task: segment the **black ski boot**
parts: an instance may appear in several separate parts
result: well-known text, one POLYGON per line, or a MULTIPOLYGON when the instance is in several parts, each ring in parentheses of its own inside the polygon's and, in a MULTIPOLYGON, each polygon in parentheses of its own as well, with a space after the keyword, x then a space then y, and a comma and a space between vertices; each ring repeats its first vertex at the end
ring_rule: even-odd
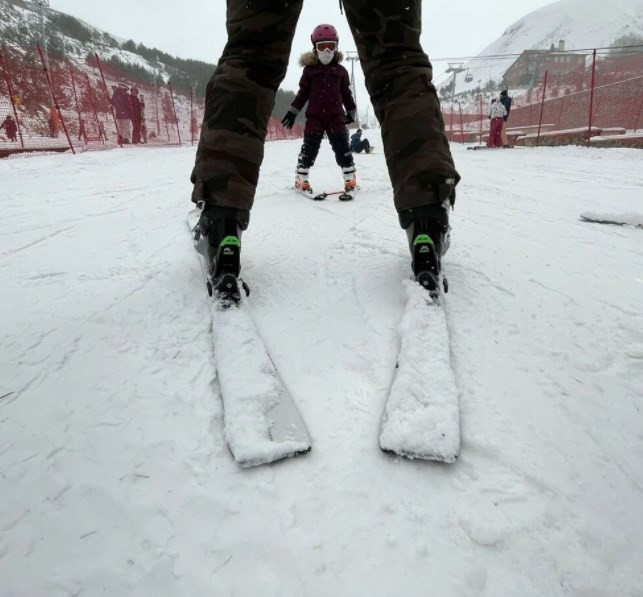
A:
MULTIPOLYGON (((412 266, 415 278, 420 285, 427 289, 434 298, 438 296, 440 283, 441 259, 449 245, 448 207, 440 203, 403 211, 399 213, 400 224, 406 230, 412 257, 412 266)), ((445 293, 448 289, 448 284, 445 278, 443 282, 445 293)))
POLYGON ((198 245, 198 249, 207 259, 209 280, 208 289, 210 296, 214 293, 226 303, 238 303, 240 299, 239 282, 248 296, 250 290, 245 283, 239 279, 240 268, 241 233, 247 228, 249 221, 249 211, 225 207, 220 207, 206 202, 203 208, 198 225, 195 231, 195 241, 198 245))

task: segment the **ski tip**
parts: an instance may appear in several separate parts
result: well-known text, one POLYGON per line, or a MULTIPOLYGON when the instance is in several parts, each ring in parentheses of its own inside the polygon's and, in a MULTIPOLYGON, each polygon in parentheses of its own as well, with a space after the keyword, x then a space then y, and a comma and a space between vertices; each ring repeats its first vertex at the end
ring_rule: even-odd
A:
POLYGON ((437 463, 440 464, 453 464, 459 457, 460 453, 459 449, 455 452, 418 452, 403 450, 396 450, 382 446, 380 446, 381 451, 386 454, 395 457, 403 457, 409 460, 419 460, 437 463))
POLYGON ((313 447, 309 444, 297 448, 280 451, 278 448, 265 454, 259 455, 235 457, 235 460, 240 467, 245 468, 254 468, 260 466, 275 464, 300 456, 310 453, 313 447))

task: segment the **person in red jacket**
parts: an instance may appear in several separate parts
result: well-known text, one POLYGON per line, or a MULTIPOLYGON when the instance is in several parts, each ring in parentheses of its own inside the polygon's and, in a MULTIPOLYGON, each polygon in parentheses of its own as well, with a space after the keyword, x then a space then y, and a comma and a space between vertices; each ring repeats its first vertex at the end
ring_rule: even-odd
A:
POLYGON ((346 125, 355 121, 356 105, 351 92, 348 71, 340 64, 342 56, 338 49, 339 36, 334 26, 326 24, 316 26, 311 36, 314 51, 304 54, 300 59, 300 64, 304 69, 299 85, 299 91, 281 124, 286 128, 292 127, 298 114, 308 101, 303 143, 298 159, 295 188, 312 194, 309 178, 309 172, 317 157, 324 134, 326 134, 335 154, 337 164, 342 168, 345 192, 355 191, 356 185, 355 165, 349 146, 348 133, 346 125))

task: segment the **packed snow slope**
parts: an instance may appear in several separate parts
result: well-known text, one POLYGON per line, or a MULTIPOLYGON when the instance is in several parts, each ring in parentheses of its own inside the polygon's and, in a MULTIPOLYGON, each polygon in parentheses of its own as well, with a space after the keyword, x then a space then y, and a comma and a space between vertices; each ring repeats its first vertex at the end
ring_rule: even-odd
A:
MULTIPOLYGON (((547 148, 471 152, 452 147, 462 178, 453 219, 452 247, 443 264, 451 285, 446 300, 453 363, 460 394, 463 446, 457 463, 440 465, 387 456, 378 447, 379 422, 394 368, 410 263, 404 233, 398 226, 382 153, 356 156, 362 192, 353 203, 312 202, 289 191, 299 146, 296 141, 269 144, 250 227, 243 240, 243 275, 253 289, 247 304, 314 438, 312 453, 274 465, 244 471, 235 464, 223 442, 221 405, 214 371, 208 298, 186 224, 194 149, 145 149, 1 160, 0 273, 2 277, 0 347, 0 593, 1 597, 136 596, 299 597, 642 596, 643 490, 643 236, 641 230, 581 222, 580 212, 642 213, 643 173, 640 151, 623 149, 547 148)), ((326 145, 311 176, 315 190, 335 190, 341 175, 326 145)))

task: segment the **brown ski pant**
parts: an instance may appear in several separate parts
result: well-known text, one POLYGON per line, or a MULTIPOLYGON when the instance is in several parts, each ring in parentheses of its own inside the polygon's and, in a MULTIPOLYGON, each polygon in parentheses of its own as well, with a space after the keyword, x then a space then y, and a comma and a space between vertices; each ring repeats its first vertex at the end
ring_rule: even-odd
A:
MULTIPOLYGON (((251 209, 264 153, 264 144, 276 92, 286 73, 294 34, 303 0, 227 0, 227 20, 228 42, 207 88, 204 121, 191 180, 194 184, 193 201, 204 200, 223 207, 251 209)), ((344 8, 358 51, 375 114, 381 126, 383 146, 393 190, 395 206, 399 211, 440 202, 435 187, 447 179, 459 180, 450 151, 438 98, 432 79, 432 67, 420 44, 421 20, 421 0, 344 0, 344 8)))

